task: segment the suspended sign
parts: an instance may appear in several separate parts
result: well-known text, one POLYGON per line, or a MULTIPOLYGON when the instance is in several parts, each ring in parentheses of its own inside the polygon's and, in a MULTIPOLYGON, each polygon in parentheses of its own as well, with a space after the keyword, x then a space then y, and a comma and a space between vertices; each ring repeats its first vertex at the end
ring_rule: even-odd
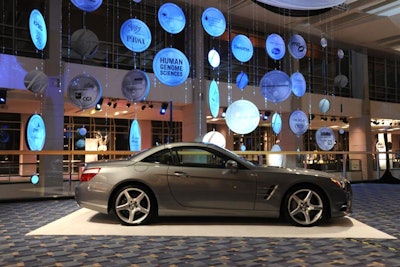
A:
MULTIPOLYGON (((268 166, 282 167, 283 163, 283 156, 284 155, 276 153, 278 154, 269 154, 268 157, 268 166)), ((277 144, 274 144, 271 149, 271 152, 280 152, 282 151, 281 147, 277 144)))
POLYGON ((219 89, 216 81, 214 80, 210 83, 209 90, 208 99, 210 111, 212 116, 215 118, 218 117, 219 109, 220 106, 219 105, 220 100, 219 95, 219 89))
POLYGON ((250 39, 246 36, 241 34, 235 36, 231 43, 232 52, 234 56, 238 61, 242 62, 246 62, 250 60, 253 55, 253 46, 250 39))
POLYGON ((280 35, 276 34, 271 34, 267 37, 266 42, 266 47, 267 53, 271 58, 275 60, 279 60, 283 58, 285 54, 286 50, 284 41, 282 37, 280 35))
POLYGON ((330 107, 330 101, 328 99, 324 98, 320 100, 319 104, 319 108, 322 113, 325 113, 329 111, 330 107))
POLYGON ((182 10, 178 5, 171 3, 165 3, 159 8, 158 15, 158 20, 163 29, 169 33, 174 34, 176 34, 180 32, 184 29, 186 22, 186 20, 185 15, 182 10))
POLYGON ((258 108, 251 102, 247 100, 237 100, 228 106, 226 113, 226 117, 225 117, 227 125, 233 132, 240 134, 246 134, 251 132, 255 130, 259 123, 260 117, 258 108))
POLYGON ((291 82, 291 90, 295 96, 300 97, 301 97, 305 94, 306 88, 306 82, 304 77, 300 72, 296 72, 292 74, 290 78, 291 82))
POLYGON ((99 82, 95 78, 91 76, 86 74, 82 74, 74 77, 70 82, 68 86, 67 93, 70 99, 71 103, 78 107, 82 109, 86 109, 94 107, 100 99, 102 95, 102 88, 99 82))
POLYGON ((330 150, 332 149, 335 144, 335 134, 331 128, 327 127, 321 127, 323 128, 319 128, 315 134, 315 139, 317 142, 318 147, 325 151, 330 150))
POLYGON ((293 34, 295 35, 292 35, 289 41, 288 46, 289 53, 291 54, 293 58, 297 59, 301 59, 305 56, 307 52, 307 48, 306 43, 304 39, 301 35, 297 34, 293 34))
POLYGON ((210 131, 203 137, 202 141, 207 143, 211 143, 224 148, 226 145, 226 140, 224 136, 224 135, 217 131, 210 131))
POLYGON ((249 81, 248 75, 244 72, 242 71, 237 75, 236 79, 236 83, 237 87, 241 90, 245 90, 243 89, 248 85, 249 81))
POLYGON ((215 49, 211 49, 208 54, 208 61, 209 63, 213 68, 217 68, 220 64, 220 57, 219 53, 215 49))
POLYGON ((98 49, 99 45, 99 40, 97 36, 93 31, 86 29, 78 29, 72 34, 71 39, 71 47, 74 51, 80 55, 80 56, 89 58, 93 56, 94 56, 98 49))
POLYGON ((218 37, 222 35, 225 31, 226 29, 226 21, 224 16, 220 10, 216 8, 212 7, 210 7, 203 11, 201 20, 204 30, 210 35, 214 37, 218 37))
POLYGON ((150 46, 152 38, 150 30, 146 24, 140 20, 136 19, 129 19, 123 23, 120 29, 120 36, 121 40, 125 47, 134 52, 142 52, 146 50, 150 46))
POLYGON ((328 127, 321 127, 323 128, 319 128, 316 133, 316 141, 319 148, 325 151, 329 151, 330 150, 334 147, 335 143, 335 135, 332 129, 328 127))
POLYGON ((153 69, 154 73, 161 83, 170 86, 176 86, 181 84, 187 79, 189 75, 190 67, 189 62, 185 55, 180 51, 174 48, 164 48, 155 55, 153 62, 153 69))
POLYGON ((126 99, 132 102, 138 102, 144 100, 147 96, 150 90, 150 81, 148 75, 143 71, 135 69, 128 72, 124 77, 121 85, 121 89, 123 94, 126 99))
POLYGON ((31 71, 26 74, 24 78, 24 83, 27 89, 32 92, 34 93, 41 94, 45 92, 48 87, 48 76, 41 71, 34 70, 36 71, 31 71))
POLYGON ((130 151, 140 151, 141 149, 141 136, 140 127, 138 122, 135 118, 132 123, 130 129, 129 137, 129 141, 130 151))
POLYGON ((41 151, 43 148, 45 143, 46 135, 46 130, 44 122, 41 116, 37 114, 33 114, 29 119, 27 123, 26 132, 26 139, 29 150, 34 151, 41 151))
POLYGON ((29 25, 30 35, 33 42, 33 43, 38 50, 42 50, 45 48, 47 41, 47 30, 45 21, 41 13, 37 9, 33 9, 30 15, 29 21, 29 25))
POLYGON ((274 70, 265 74, 262 78, 260 84, 260 92, 263 97, 267 100, 275 103, 279 103, 284 101, 290 96, 291 92, 291 81, 289 76, 284 72, 278 70, 274 70))
POLYGON ((279 134, 281 132, 282 128, 282 120, 281 116, 277 113, 274 113, 271 120, 271 123, 273 131, 275 134, 279 134))
POLYGON ((292 112, 289 118, 289 125, 292 132, 297 135, 301 135, 305 133, 307 131, 309 124, 308 118, 306 114, 302 111, 301 110, 297 110, 293 112, 292 112))
POLYGON ((83 11, 90 12, 92 12, 98 9, 101 5, 102 4, 102 0, 71 0, 71 1, 75 6, 83 11))

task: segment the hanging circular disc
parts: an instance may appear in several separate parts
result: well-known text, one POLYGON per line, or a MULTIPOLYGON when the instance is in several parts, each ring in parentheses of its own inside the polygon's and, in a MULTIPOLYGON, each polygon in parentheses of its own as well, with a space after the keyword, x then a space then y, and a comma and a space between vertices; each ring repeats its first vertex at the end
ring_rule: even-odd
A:
POLYGON ((177 5, 173 3, 164 3, 159 9, 158 14, 158 18, 159 22, 163 29, 169 33, 174 34, 181 32, 184 28, 186 24, 186 20, 185 15, 181 8, 177 5))
POLYGON ((247 36, 240 34, 235 36, 231 43, 232 52, 234 56, 238 61, 242 62, 246 62, 250 60, 252 58, 253 54, 253 45, 251 41, 247 36))
POLYGON ((209 7, 203 12, 201 20, 203 28, 210 36, 217 37, 221 36, 224 33, 226 29, 226 21, 224 16, 222 12, 218 9, 213 7, 209 7))
POLYGON ((291 92, 291 81, 289 76, 285 72, 277 70, 273 70, 265 74, 262 78, 260 84, 260 91, 262 96, 267 100, 275 103, 279 103, 284 101, 290 96, 291 92))
POLYGON ((121 89, 123 94, 126 99, 132 102, 138 102, 144 100, 147 96, 150 90, 150 80, 147 74, 143 70, 134 69, 125 74, 121 85, 121 89))
POLYGON ((280 35, 273 33, 268 36, 266 40, 266 49, 268 54, 271 58, 275 60, 279 60, 283 58, 285 54, 286 50, 284 41, 282 37, 280 35))

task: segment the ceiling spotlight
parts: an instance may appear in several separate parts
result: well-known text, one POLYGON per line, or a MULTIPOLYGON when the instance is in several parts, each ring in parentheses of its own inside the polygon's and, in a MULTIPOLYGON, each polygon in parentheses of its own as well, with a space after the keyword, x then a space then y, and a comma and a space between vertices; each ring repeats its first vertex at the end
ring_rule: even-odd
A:
POLYGON ((168 103, 167 102, 163 102, 161 105, 160 113, 161 115, 165 115, 168 107, 168 103))
POLYGON ((263 116, 263 120, 265 121, 268 120, 268 119, 271 114, 271 112, 269 111, 265 111, 263 116))
POLYGON ((224 118, 226 117, 226 114, 227 108, 224 108, 221 114, 221 117, 224 118))
POLYGON ((153 107, 153 104, 149 104, 148 107, 150 109, 154 108, 153 107))
POLYGON ((127 109, 128 108, 132 105, 128 102, 127 104, 126 104, 127 109))
POLYGON ((7 98, 7 91, 2 89, 1 91, 0 89, 0 104, 6 104, 7 98))
POLYGON ((142 105, 141 110, 144 110, 146 107, 146 105, 142 105))
POLYGON ((113 105, 113 108, 116 108, 117 107, 117 103, 116 101, 113 105))
POLYGON ((110 101, 107 103, 108 104, 106 105, 110 107, 112 104, 112 102, 110 101))
POLYGON ((101 110, 101 107, 103 102, 103 98, 100 98, 95 107, 95 110, 101 110))

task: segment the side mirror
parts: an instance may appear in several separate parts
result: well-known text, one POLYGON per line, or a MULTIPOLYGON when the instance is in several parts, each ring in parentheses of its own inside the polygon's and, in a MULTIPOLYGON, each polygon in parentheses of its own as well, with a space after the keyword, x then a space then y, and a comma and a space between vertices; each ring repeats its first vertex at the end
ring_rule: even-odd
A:
POLYGON ((236 171, 237 173, 238 167, 237 162, 233 160, 228 160, 225 165, 226 168, 231 170, 231 171, 235 173, 236 171))

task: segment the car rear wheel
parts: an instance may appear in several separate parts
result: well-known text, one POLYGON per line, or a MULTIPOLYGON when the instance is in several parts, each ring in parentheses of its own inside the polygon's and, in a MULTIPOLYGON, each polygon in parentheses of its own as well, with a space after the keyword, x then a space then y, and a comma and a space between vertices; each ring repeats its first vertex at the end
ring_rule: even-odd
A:
POLYGON ((141 186, 137 185, 129 185, 117 191, 113 200, 113 211, 116 216, 121 223, 125 225, 134 225, 145 224, 149 222, 154 217, 155 211, 155 202, 152 196, 147 189, 141 186))
POLYGON ((291 189, 286 196, 284 207, 284 212, 285 216, 289 221, 291 223, 298 226, 313 226, 318 224, 325 220, 327 215, 328 210, 324 195, 322 194, 320 190, 311 186, 303 186, 291 189))

